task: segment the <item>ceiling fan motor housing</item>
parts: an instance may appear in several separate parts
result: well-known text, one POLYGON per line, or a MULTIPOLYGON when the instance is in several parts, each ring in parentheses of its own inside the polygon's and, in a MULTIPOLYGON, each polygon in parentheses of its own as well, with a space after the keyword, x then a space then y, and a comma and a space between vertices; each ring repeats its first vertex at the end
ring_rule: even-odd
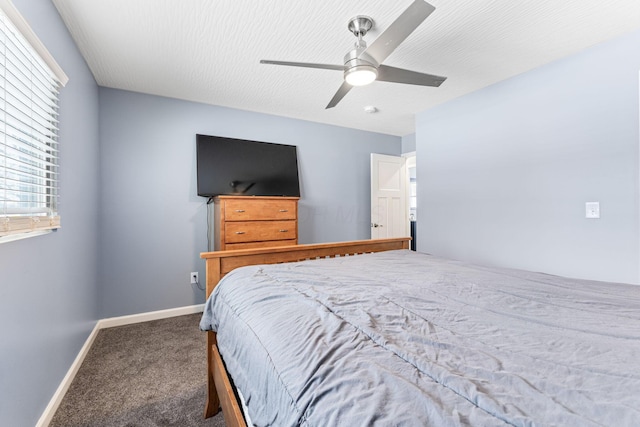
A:
POLYGON ((365 53, 367 45, 363 38, 373 26, 373 19, 364 15, 359 15, 348 21, 348 28, 358 39, 355 44, 355 48, 347 53, 344 58, 344 78, 346 82, 353 86, 360 86, 368 84, 372 82, 377 78, 378 74, 377 68, 378 64, 375 60, 365 53))
POLYGON ((357 47, 346 54, 344 58, 344 78, 351 86, 359 86, 368 84, 377 79, 378 73, 377 69, 378 65, 375 60, 365 53, 363 53, 366 48, 366 43, 361 47, 357 47))

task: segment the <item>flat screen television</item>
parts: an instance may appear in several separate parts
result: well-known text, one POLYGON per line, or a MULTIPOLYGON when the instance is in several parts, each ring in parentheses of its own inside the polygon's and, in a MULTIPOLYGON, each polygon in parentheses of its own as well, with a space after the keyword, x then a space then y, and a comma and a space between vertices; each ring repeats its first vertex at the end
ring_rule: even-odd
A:
POLYGON ((221 195, 274 196, 300 196, 296 146, 197 134, 196 138, 197 150, 197 191, 199 196, 210 197, 221 195))

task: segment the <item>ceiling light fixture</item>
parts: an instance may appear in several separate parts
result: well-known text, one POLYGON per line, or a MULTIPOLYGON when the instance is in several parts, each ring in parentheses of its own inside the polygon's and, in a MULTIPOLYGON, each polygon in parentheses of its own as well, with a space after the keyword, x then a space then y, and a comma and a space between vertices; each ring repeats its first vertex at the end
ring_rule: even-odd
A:
POLYGON ((376 113, 378 111, 376 107, 374 106, 365 106, 364 109, 365 113, 370 113, 368 114, 376 113))
POLYGON ((378 74, 377 70, 374 66, 370 65, 358 65, 348 69, 344 72, 344 76, 345 80, 349 85, 354 86, 362 86, 367 85, 371 83, 376 80, 378 74))

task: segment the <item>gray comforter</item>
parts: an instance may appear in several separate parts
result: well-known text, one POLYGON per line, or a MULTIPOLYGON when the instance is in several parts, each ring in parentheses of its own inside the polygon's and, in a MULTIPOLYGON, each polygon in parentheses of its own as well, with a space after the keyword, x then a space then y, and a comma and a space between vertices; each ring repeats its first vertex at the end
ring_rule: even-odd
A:
POLYGON ((200 328, 217 331, 219 347, 230 374, 245 397, 252 421, 257 425, 290 426, 454 426, 461 425, 484 426, 640 426, 640 286, 584 281, 522 271, 481 267, 406 251, 392 251, 369 255, 244 268, 233 271, 223 279, 207 303, 200 328))

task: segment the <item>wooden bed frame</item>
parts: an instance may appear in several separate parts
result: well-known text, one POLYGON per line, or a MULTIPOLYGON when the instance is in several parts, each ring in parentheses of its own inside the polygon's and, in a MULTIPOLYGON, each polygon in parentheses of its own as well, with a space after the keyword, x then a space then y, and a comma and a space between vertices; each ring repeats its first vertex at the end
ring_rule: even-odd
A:
MULTIPOLYGON (((410 237, 354 241, 331 243, 288 246, 254 249, 207 252, 201 254, 201 258, 206 259, 206 297, 208 298, 221 278, 233 269, 243 266, 261 264, 270 264, 327 258, 402 249, 409 249, 410 237)), ((204 414, 205 418, 211 417, 222 409, 225 422, 227 427, 246 427, 241 408, 217 347, 216 333, 209 331, 207 335, 207 398, 204 414)))

